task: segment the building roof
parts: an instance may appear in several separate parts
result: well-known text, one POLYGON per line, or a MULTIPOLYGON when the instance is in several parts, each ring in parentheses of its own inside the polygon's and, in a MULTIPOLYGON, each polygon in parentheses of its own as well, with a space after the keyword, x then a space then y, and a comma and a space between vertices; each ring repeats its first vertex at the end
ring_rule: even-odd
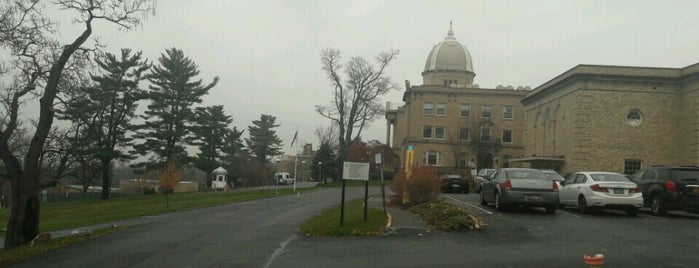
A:
POLYGON ((473 72, 472 60, 469 52, 465 46, 458 42, 454 36, 450 23, 450 28, 447 37, 441 42, 435 45, 429 54, 426 61, 424 72, 433 71, 462 71, 473 72))
POLYGON ((525 105, 531 100, 539 98, 574 80, 582 78, 612 78, 618 80, 631 79, 636 80, 673 82, 682 80, 688 77, 693 77, 699 75, 699 63, 682 68, 641 67, 633 66, 594 65, 580 64, 546 82, 532 90, 522 101, 525 105))

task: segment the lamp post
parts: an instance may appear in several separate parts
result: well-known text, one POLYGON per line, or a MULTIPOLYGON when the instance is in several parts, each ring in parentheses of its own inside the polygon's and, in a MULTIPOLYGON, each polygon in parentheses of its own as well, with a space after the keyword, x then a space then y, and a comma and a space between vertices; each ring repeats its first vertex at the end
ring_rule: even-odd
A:
POLYGON ((304 160, 302 160, 302 167, 301 178, 302 182, 305 176, 306 166, 305 167, 306 161, 304 160))
MULTIPOLYGON (((319 183, 321 183, 322 177, 322 161, 320 161, 318 162, 319 166, 319 183)), ((324 184, 324 181, 323 182, 324 184)))
POLYGON ((278 186, 279 178, 277 177, 278 175, 278 166, 280 161, 281 163, 281 159, 280 158, 276 158, 275 163, 276 161, 275 169, 275 173, 274 177, 275 183, 275 195, 279 194, 278 193, 278 186))

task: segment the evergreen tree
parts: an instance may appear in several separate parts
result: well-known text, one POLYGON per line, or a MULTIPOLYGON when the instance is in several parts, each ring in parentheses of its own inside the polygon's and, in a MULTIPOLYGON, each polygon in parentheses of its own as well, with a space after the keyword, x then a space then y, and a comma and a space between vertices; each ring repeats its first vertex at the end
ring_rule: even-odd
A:
POLYGON ((119 159, 133 159, 133 156, 119 149, 132 145, 133 138, 126 135, 127 130, 133 130, 133 125, 130 123, 138 106, 137 102, 143 93, 142 89, 138 87, 139 82, 145 78, 144 74, 150 67, 147 61, 141 59, 141 52, 131 53, 131 49, 122 49, 120 57, 106 52, 105 57, 95 60, 102 71, 102 75, 92 75, 92 80, 97 82, 97 86, 86 88, 87 101, 84 106, 74 106, 85 124, 84 129, 86 139, 92 142, 94 157, 101 163, 102 187, 101 199, 108 199, 110 195, 112 162, 119 159))
POLYGON ((233 121, 232 117, 224 113, 223 106, 219 105, 218 106, 202 107, 196 108, 195 113, 195 117, 196 121, 192 130, 194 134, 192 144, 198 146, 200 151, 197 156, 194 162, 195 167, 207 173, 207 179, 209 179, 211 171, 223 165, 222 160, 224 156, 224 147, 226 147, 226 139, 233 134, 228 132, 235 132, 239 137, 242 132, 238 132, 236 128, 232 129, 227 128, 233 121))
POLYGON ((281 148, 282 141, 278 138, 274 129, 280 125, 275 123, 276 118, 274 116, 262 114, 259 120, 252 121, 253 125, 248 126, 249 138, 245 140, 248 148, 255 159, 257 159, 259 163, 265 163, 268 157, 273 157, 282 153, 281 148))
POLYGON ((228 172, 228 180, 235 182, 241 176, 244 163, 248 162, 250 158, 247 151, 245 149, 241 139, 244 130, 239 131, 234 127, 233 129, 227 132, 224 137, 224 145, 222 149, 221 148, 223 155, 221 159, 223 166, 228 172))
POLYGON ((320 182, 327 183, 326 178, 337 178, 337 171, 336 160, 337 158, 329 142, 322 142, 318 150, 315 154, 313 159, 312 170, 312 178, 318 178, 320 182))
POLYGON ((142 155, 153 154, 156 166, 164 163, 173 161, 180 165, 186 164, 188 160, 185 150, 187 139, 191 133, 191 126, 195 120, 195 116, 192 106, 202 102, 201 97, 217 84, 218 77, 211 83, 204 85, 201 79, 194 80, 199 73, 198 66, 180 50, 176 48, 171 48, 161 55, 158 66, 154 66, 153 71, 148 80, 152 84, 146 96, 151 101, 143 117, 146 121, 137 137, 145 140, 145 142, 134 147, 137 152, 142 155))

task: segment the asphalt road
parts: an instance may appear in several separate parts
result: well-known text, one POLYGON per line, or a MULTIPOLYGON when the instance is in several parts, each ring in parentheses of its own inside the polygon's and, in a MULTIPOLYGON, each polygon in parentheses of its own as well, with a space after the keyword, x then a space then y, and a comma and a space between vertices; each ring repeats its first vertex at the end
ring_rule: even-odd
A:
MULTIPOLYGON (((485 230, 461 233, 445 233, 419 228, 398 228, 395 234, 369 238, 316 238, 299 236, 296 231, 304 221, 328 207, 339 203, 340 188, 322 190, 297 196, 284 196, 177 213, 150 218, 125 230, 61 249, 19 264, 15 267, 585 267, 583 254, 604 253, 607 267, 695 267, 699 260, 699 215, 676 213, 664 218, 655 217, 643 212, 633 219, 620 212, 605 212, 593 215, 583 215, 571 210, 558 210, 555 215, 546 215, 542 209, 517 209, 506 212, 496 212, 493 207, 480 207, 477 194, 449 194, 444 196, 460 203, 485 219, 489 226, 485 230)), ((363 196, 363 188, 348 188, 348 200, 363 196)), ((370 194, 379 196, 379 188, 371 188, 370 194)))

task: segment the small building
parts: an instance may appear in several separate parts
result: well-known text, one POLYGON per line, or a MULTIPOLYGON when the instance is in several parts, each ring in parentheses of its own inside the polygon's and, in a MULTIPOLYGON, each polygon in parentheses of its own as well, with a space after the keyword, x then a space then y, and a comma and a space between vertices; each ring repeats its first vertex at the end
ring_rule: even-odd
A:
POLYGON ((218 167, 212 171, 213 181, 212 179, 211 188, 214 189, 226 189, 227 187, 227 176, 228 172, 222 167, 218 167))

